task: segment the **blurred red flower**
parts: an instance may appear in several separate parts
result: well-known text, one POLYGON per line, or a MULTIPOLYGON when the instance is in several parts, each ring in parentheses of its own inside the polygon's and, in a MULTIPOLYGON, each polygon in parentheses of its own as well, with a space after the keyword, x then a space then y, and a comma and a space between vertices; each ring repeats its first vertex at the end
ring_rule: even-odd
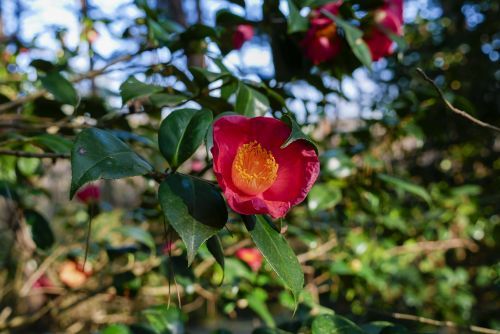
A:
POLYGON ((336 25, 332 20, 321 13, 321 10, 326 10, 334 15, 338 15, 339 8, 342 4, 342 1, 339 1, 327 4, 312 12, 310 23, 310 27, 300 45, 304 47, 306 56, 313 61, 314 64, 318 64, 331 59, 340 53, 341 49, 341 39, 338 35, 336 25))
POLYGON ((254 29, 252 25, 246 24, 242 24, 237 26, 233 34, 232 39, 233 48, 237 50, 241 48, 245 42, 252 39, 254 35, 254 29))
POLYGON ((370 50, 373 62, 392 54, 393 40, 388 36, 388 32, 391 32, 397 35, 402 35, 403 33, 402 26, 403 28, 403 13, 402 0, 395 0, 391 1, 386 1, 386 4, 381 8, 375 11, 373 15, 374 17, 374 25, 365 35, 364 39, 370 50))
POLYGON ((238 258, 248 264, 252 270, 256 272, 257 271, 259 270, 261 266, 263 261, 263 257, 258 249, 254 248, 242 248, 238 250, 237 250, 235 254, 237 258, 238 258))
POLYGON ((43 274, 34 282, 33 287, 34 288, 49 288, 54 287, 54 285, 51 280, 50 280, 46 274, 43 274))
POLYGON ((86 204, 94 203, 98 201, 100 197, 100 189, 97 185, 89 184, 77 192, 76 196, 79 201, 86 204))
POLYGON ((318 157, 312 145, 302 140, 295 141, 284 149, 280 147, 291 134, 291 129, 283 122, 273 118, 265 117, 250 118, 238 115, 222 116, 214 122, 213 131, 214 146, 211 150, 214 162, 213 169, 219 184, 223 191, 229 206, 238 213, 247 215, 256 214, 269 214, 274 218, 283 217, 295 205, 303 201, 318 176, 320 167, 318 157))

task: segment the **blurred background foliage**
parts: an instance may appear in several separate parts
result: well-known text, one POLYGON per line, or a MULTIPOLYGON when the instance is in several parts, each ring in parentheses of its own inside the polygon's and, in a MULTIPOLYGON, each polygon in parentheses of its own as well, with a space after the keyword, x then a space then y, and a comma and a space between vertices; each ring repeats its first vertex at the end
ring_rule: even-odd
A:
MULTIPOLYGON (((405 0, 405 42, 394 55, 373 64, 371 71, 348 59, 313 70, 287 32, 288 1, 124 1, 115 7, 97 0, 59 1, 39 28, 36 14, 38 0, 1 0, 0 19, 0 332, 133 333, 296 333, 336 333, 333 328, 345 328, 338 333, 359 333, 356 326, 333 313, 346 316, 361 325, 377 320, 392 321, 363 325, 364 333, 464 333, 471 324, 500 330, 500 155, 499 134, 477 126, 447 110, 432 87, 416 73, 419 66, 441 86, 450 102, 480 120, 500 125, 500 5, 497 1, 405 0), (279 116, 284 102, 320 149, 321 175, 305 203, 292 211, 280 224, 305 271, 306 285, 297 310, 289 294, 259 255, 242 255, 241 249, 254 248, 237 215, 231 214, 227 229, 220 235, 226 262, 223 271, 205 247, 188 269, 183 245, 175 234, 165 230, 153 180, 139 177, 98 183, 100 190, 98 202, 68 201, 71 168, 66 158, 77 130, 90 126, 109 129, 162 171, 166 166, 159 157, 156 135, 161 118, 178 105, 209 108, 215 115, 237 109, 237 105, 252 105, 250 112, 267 111, 279 116), (255 26, 256 36, 240 50, 231 50, 227 34, 240 22, 255 26), (93 218, 86 271, 82 270, 89 217, 93 218), (58 24, 61 7, 75 16, 66 26, 58 24), (234 95, 247 88, 248 102, 234 95), (214 14, 222 8, 238 16, 214 14)), ((187 173, 213 179, 205 149, 200 149, 182 169, 187 173)), ((299 8, 308 1, 295 1, 299 8)))

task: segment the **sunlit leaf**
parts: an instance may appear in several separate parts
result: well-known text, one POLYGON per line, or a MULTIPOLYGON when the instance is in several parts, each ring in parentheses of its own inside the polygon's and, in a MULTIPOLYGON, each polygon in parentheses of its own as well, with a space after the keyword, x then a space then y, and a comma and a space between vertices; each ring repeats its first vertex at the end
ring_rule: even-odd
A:
POLYGON ((158 141, 160 150, 162 154, 169 163, 172 168, 175 169, 190 157, 195 152, 202 142, 212 121, 212 114, 209 110, 203 109, 199 110, 191 109, 180 109, 174 111, 162 121, 158 135, 158 141))
POLYGON ((72 179, 71 183, 70 198, 72 198, 78 189, 85 183, 99 179, 116 179, 126 177, 146 174, 152 170, 151 165, 131 150, 129 146, 110 133, 106 131, 94 128, 89 128, 80 132, 75 141, 71 154, 72 179))

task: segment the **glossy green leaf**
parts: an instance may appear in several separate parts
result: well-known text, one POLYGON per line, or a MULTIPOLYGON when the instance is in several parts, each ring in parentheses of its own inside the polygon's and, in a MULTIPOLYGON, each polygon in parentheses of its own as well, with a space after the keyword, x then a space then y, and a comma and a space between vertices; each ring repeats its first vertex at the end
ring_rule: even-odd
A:
POLYGON ((207 247, 209 251, 212 255, 218 264, 221 266, 222 270, 224 270, 225 263, 224 258, 224 252, 220 238, 216 235, 213 236, 207 240, 207 247))
POLYGON ((166 219, 178 234, 186 245, 188 256, 188 264, 191 264, 200 246, 208 239, 222 229, 227 221, 228 215, 226 206, 221 194, 216 189, 213 185, 206 181, 186 175, 174 173, 170 175, 164 180, 160 186, 158 194, 159 200, 166 219))
POLYGON ((314 185, 310 192, 308 196, 308 206, 311 211, 317 211, 326 210, 334 208, 336 204, 340 202, 342 198, 342 194, 339 188, 332 184, 327 183, 325 184, 318 184, 314 185))
POLYGON ((290 135, 286 141, 281 145, 281 149, 286 147, 292 143, 298 140, 304 140, 308 142, 312 145, 316 152, 317 154, 318 150, 316 144, 310 137, 303 133, 300 127, 297 123, 290 115, 286 114, 285 113, 281 119, 281 120, 288 124, 291 129, 291 131, 290 135))
POLYGON ((212 121, 212 114, 209 110, 203 109, 199 110, 191 109, 180 109, 174 111, 163 120, 161 124, 158 136, 159 146, 161 152, 174 170, 190 157, 198 148, 202 142, 212 121))
POLYGON ((364 41, 362 37, 363 37, 363 32, 359 29, 347 21, 344 20, 339 17, 334 15, 326 10, 322 10, 321 13, 333 20, 338 26, 342 28, 345 34, 346 39, 354 54, 363 65, 369 68, 371 68, 372 59, 370 49, 364 41))
POLYGON ((42 215, 35 211, 31 210, 25 210, 24 214, 27 224, 30 226, 32 238, 35 243, 37 247, 44 250, 49 248, 53 245, 55 241, 55 237, 51 228, 50 224, 42 215))
POLYGON ((296 301, 304 285, 304 275, 296 256, 284 237, 278 232, 264 216, 244 216, 245 225, 257 247, 275 272, 281 279, 287 288, 289 288, 293 294, 296 301))
POLYGON ((364 331, 351 321, 348 319, 338 315, 331 315, 325 314, 317 317, 313 320, 311 330, 312 328, 312 334, 365 334, 364 331))
POLYGON ((79 98, 77 93, 75 89, 71 83, 64 77, 60 73, 56 72, 50 72, 40 78, 40 79, 45 89, 54 95, 55 99, 62 103, 77 106, 79 98))
POLYGON ((430 204, 432 200, 430 195, 425 188, 402 179, 391 176, 384 174, 378 174, 377 177, 383 181, 393 186, 397 189, 411 193, 421 198, 430 204))
POLYGON ((144 83, 136 79, 135 77, 131 76, 126 81, 121 84, 120 89, 120 94, 122 98, 122 103, 125 104, 129 101, 136 98, 149 96, 149 95, 163 91, 164 89, 163 87, 144 83))
POLYGON ((238 88, 236 99, 235 111, 240 114, 252 117, 257 116, 262 116, 268 111, 270 107, 268 98, 257 90, 242 82, 240 82, 238 88))
POLYGON ((287 0, 289 10, 289 14, 287 19, 288 27, 288 32, 289 34, 297 32, 302 32, 307 30, 309 26, 309 21, 307 18, 300 15, 300 12, 293 0, 287 0))
POLYGON ((77 190, 85 183, 99 179, 115 179, 146 174, 152 170, 151 165, 130 149, 130 147, 113 135, 106 131, 94 128, 88 128, 79 133, 75 140, 71 154, 72 179, 71 183, 70 198, 72 198, 77 190))
POLYGON ((174 107, 181 104, 189 98, 185 95, 177 94, 155 93, 150 96, 150 100, 153 105, 159 108, 166 107, 174 107))

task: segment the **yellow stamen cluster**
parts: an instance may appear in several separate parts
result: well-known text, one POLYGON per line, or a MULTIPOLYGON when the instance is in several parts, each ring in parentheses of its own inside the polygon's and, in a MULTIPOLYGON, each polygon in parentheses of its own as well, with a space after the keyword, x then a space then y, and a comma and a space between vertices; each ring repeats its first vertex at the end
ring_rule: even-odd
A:
POLYGON ((317 31, 315 35, 319 38, 320 37, 327 37, 328 39, 332 39, 336 34, 336 25, 333 23, 317 31))
POLYGON ((268 189, 273 184, 277 177, 277 173, 279 165, 276 162, 274 157, 271 152, 262 147, 257 141, 252 141, 239 147, 232 165, 232 180, 235 186, 247 194, 254 195, 261 193, 268 189))

